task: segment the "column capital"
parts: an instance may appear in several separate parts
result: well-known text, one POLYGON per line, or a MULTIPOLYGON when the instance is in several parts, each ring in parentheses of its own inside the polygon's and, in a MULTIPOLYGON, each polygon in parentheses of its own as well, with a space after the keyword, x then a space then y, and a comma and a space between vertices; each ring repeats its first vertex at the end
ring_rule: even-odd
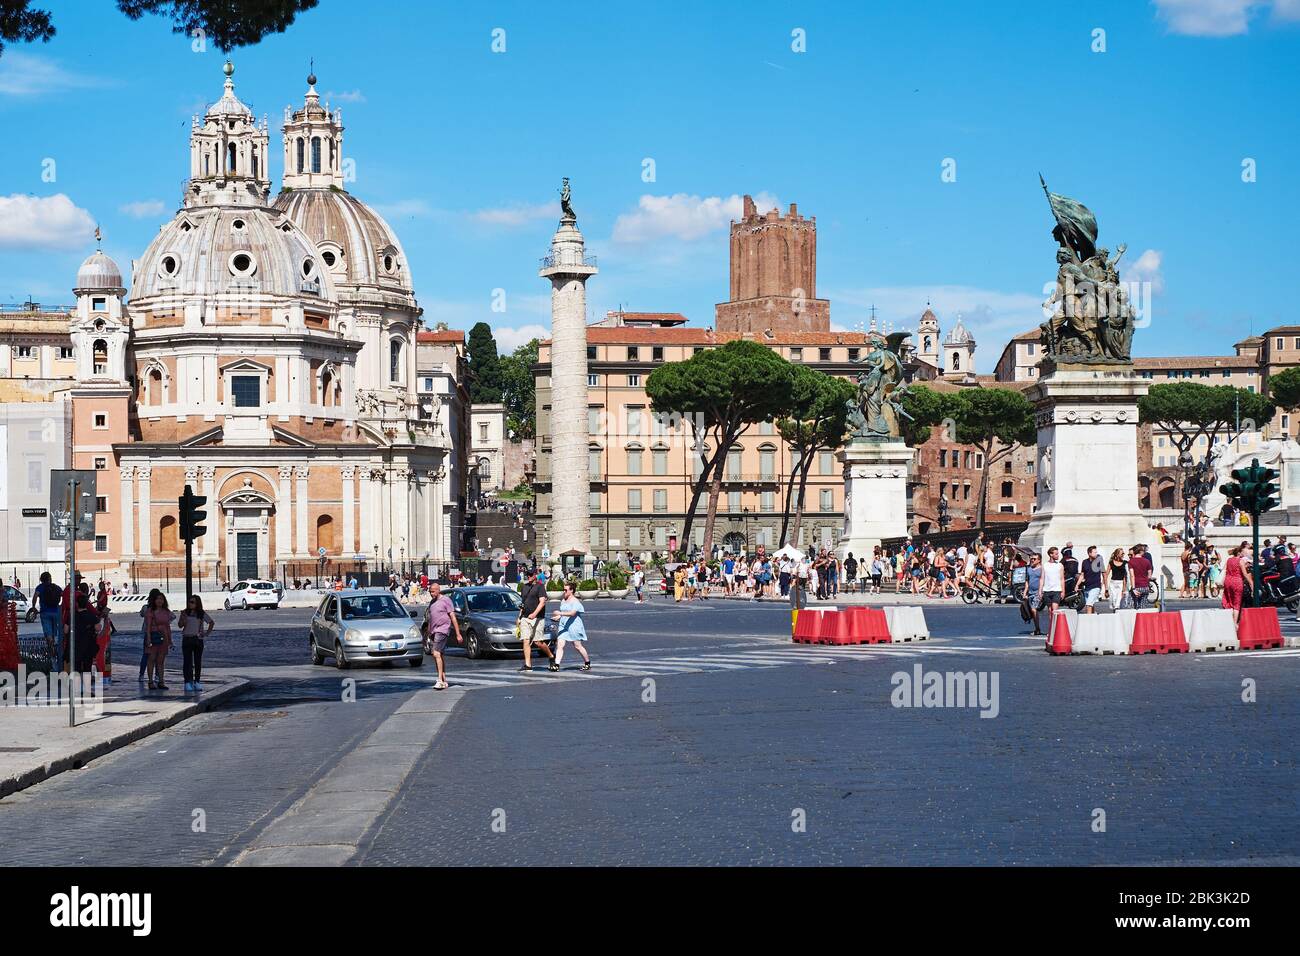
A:
POLYGON ((120 477, 124 480, 129 480, 133 478, 136 472, 136 466, 128 464, 124 464, 119 467, 120 477))
POLYGON ((300 481, 305 480, 309 477, 309 466, 304 465, 300 465, 295 467, 294 471, 296 476, 300 481))
POLYGON ((351 464, 346 464, 341 466, 340 473, 342 479, 349 481, 353 479, 356 473, 356 467, 351 464))
POLYGON ((149 480, 151 476, 151 465, 142 465, 136 467, 136 473, 137 477, 143 480, 149 480))
POLYGON ((197 465, 187 465, 185 471, 185 480, 188 482, 197 481, 199 472, 197 465))
POLYGON ((205 465, 200 468, 201 477, 206 481, 212 481, 215 477, 215 466, 211 465, 205 465))

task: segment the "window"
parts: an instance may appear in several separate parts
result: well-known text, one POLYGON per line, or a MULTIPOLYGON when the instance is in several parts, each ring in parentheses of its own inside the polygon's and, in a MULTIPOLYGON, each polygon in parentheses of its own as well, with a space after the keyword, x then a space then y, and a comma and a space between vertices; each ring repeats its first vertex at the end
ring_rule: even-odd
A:
POLYGON ((656 527, 653 532, 653 537, 656 547, 662 548, 667 545, 667 530, 663 527, 656 527))
POLYGON ((727 476, 728 480, 737 481, 741 479, 742 473, 742 449, 732 449, 728 452, 727 459, 727 476))
POLYGON ((627 377, 627 383, 628 387, 640 387, 641 383, 641 376, 638 374, 629 374, 627 377))
POLYGON ((97 553, 106 553, 108 550, 108 540, 106 535, 96 535, 94 541, 94 551, 97 553))
POLYGON ((831 361, 831 348, 819 348, 819 361, 826 362, 831 361))
POLYGON ((737 491, 729 491, 727 499, 727 508, 730 513, 740 513, 742 508, 741 499, 741 492, 737 491))
POLYGON ((627 474, 640 476, 643 472, 643 449, 629 449, 627 452, 627 474))
POLYGON ((637 435, 641 434, 642 407, 638 406, 628 406, 626 411, 627 417, 627 435, 637 435))
POLYGON ((822 475, 832 475, 834 472, 834 453, 828 450, 819 451, 819 473, 822 475))
POLYGON ((1009 460, 1004 462, 1004 474, 1012 474, 1013 467, 1013 463, 1009 460))
POLYGON ((759 423, 758 430, 759 435, 766 436, 770 436, 775 434, 775 426, 773 422, 769 421, 763 421, 759 423))
POLYGON ((43 462, 38 459, 29 459, 27 463, 28 492, 31 494, 38 494, 42 492, 43 488, 43 462))
POLYGON ((103 429, 107 428, 107 418, 106 413, 95 413, 93 417, 93 427, 99 429, 103 429))
POLYGON ((588 345, 586 348, 586 356, 588 361, 595 361, 597 358, 597 346, 588 345))
POLYGON ((321 142, 319 137, 313 137, 311 141, 311 173, 321 173, 321 142))
POLYGON ((588 431, 589 435, 596 435, 601 433, 601 408, 588 408, 588 431))
POLYGON ((659 362, 663 361, 664 355, 663 347, 659 346, 654 346, 652 349, 652 361, 659 362))
POLYGON ((251 375, 235 375, 230 378, 233 406, 237 408, 255 408, 260 407, 260 377, 251 375))
POLYGON ((1283 350, 1283 338, 1277 337, 1275 341, 1277 350, 1283 350))
POLYGON ((423 390, 429 392, 433 391, 433 380, 430 376, 423 379, 423 390))
POLYGON ((96 496, 95 505, 96 514, 103 514, 108 512, 107 496, 100 495, 96 496))
POLYGON ((775 476, 775 449, 764 448, 760 450, 760 478, 763 480, 772 480, 775 476))
POLYGON ((1032 356, 1035 354, 1036 348, 1036 343, 1029 343, 1027 346, 1027 355, 1032 356))
POLYGON ((639 547, 641 544, 641 528, 638 526, 631 526, 627 528, 627 539, 629 547, 639 547))
POLYGON ((1003 481, 1001 484, 1001 497, 1005 498, 1009 498, 1013 496, 1013 482, 1009 481, 1003 481))
POLYGON ((95 470, 105 470, 107 466, 106 458, 100 457, 96 457, 94 460, 94 466, 95 470))
POLYGON ((1289 429, 1290 425, 1289 418, 1289 414, 1283 414, 1281 418, 1281 427, 1284 429, 1289 429))
POLYGON ((589 542, 590 546, 593 550, 599 547, 601 543, 600 532, 600 528, 597 526, 592 526, 589 530, 589 542))
POLYGON ((772 512, 775 508, 775 493, 771 491, 763 491, 760 495, 760 509, 764 512, 772 512))
POLYGON ((627 496, 627 510, 630 512, 640 512, 642 509, 642 490, 638 488, 628 489, 627 496))
POLYGON ((939 487, 939 494, 940 498, 946 497, 947 487, 948 487, 947 482, 940 482, 939 487))
POLYGON ((596 387, 600 384, 598 375, 594 374, 589 374, 587 377, 587 385, 590 387, 596 387))
POLYGON ((639 360, 639 346, 627 346, 627 360, 630 362, 639 360))
POLYGON ((848 358, 850 362, 858 362, 860 355, 860 349, 856 347, 852 347, 848 349, 848 358))
POLYGON ((400 383, 402 380, 402 344, 401 339, 394 339, 390 340, 390 383, 400 383))
POLYGON ((227 163, 226 165, 228 173, 235 173, 237 166, 237 150, 234 142, 227 145, 227 163))
POLYGON ((488 429, 489 427, 487 423, 480 423, 479 428, 479 438, 481 443, 486 443, 488 440, 488 429))
POLYGON ((832 489, 824 489, 820 491, 820 510, 824 512, 834 511, 834 494, 832 489))
POLYGON ((979 469, 983 469, 983 453, 977 453, 975 457, 975 468, 979 469))
POLYGON ((795 347, 797 348, 791 348, 790 353, 790 361, 802 361, 802 348, 795 347))
POLYGON ((106 297, 92 297, 92 310, 96 312, 103 312, 107 311, 106 297))
POLYGON ((296 139, 296 171, 301 174, 304 170, 304 140, 300 137, 296 139))
POLYGON ((998 508, 999 513, 1013 514, 1017 512, 1014 504, 1000 504, 998 508))
POLYGON ((18 346, 16 350, 18 358, 32 358, 32 346, 18 346))
POLYGON ((667 475, 667 449, 654 449, 652 452, 652 467, 654 475, 667 475))
POLYGON ((588 457, 589 477, 594 480, 601 478, 602 468, 602 457, 600 448, 594 448, 589 450, 588 457))
POLYGON ((653 507, 655 512, 667 512, 667 489, 653 489, 653 507))
POLYGON ((58 357, 63 360, 72 359, 74 356, 74 349, 70 346, 60 346, 58 353, 58 357))
POLYGON ((589 510, 594 513, 597 513, 601 511, 601 504, 602 496, 599 491, 589 492, 589 510))
POLYGON ((107 373, 108 346, 106 341, 99 339, 94 342, 92 359, 93 365, 93 374, 98 375, 103 375, 107 373))

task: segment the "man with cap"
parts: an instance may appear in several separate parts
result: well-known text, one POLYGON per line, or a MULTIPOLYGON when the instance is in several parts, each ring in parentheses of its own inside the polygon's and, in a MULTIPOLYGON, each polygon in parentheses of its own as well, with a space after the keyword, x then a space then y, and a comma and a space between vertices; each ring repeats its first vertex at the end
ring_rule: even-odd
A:
POLYGON ((524 583, 520 590, 522 600, 519 619, 517 624, 522 644, 524 662, 521 671, 531 671, 531 648, 533 641, 537 641, 537 648, 553 661, 555 657, 549 646, 545 630, 545 617, 544 610, 547 599, 545 587, 539 580, 536 565, 527 570, 524 583))

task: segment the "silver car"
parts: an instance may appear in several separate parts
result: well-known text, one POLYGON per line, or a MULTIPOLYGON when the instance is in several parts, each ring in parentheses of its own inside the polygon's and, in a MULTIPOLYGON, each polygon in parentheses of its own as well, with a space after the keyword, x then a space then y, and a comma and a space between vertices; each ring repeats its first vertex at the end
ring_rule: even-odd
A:
POLYGON ((338 669, 346 669, 354 664, 406 660, 413 667, 421 667, 424 659, 423 643, 420 630, 407 611, 387 589, 360 589, 331 592, 324 596, 310 622, 310 650, 313 663, 319 665, 332 656, 338 669))

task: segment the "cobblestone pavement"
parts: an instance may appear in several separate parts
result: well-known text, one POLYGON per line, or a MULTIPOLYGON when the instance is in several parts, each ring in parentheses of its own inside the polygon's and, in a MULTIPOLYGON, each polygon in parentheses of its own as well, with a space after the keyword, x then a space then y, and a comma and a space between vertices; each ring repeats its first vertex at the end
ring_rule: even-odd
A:
MULTIPOLYGON (((1023 628, 1014 607, 926 606, 933 641, 888 649, 791 646, 787 610, 727 601, 690 606, 594 602, 589 619, 594 672, 518 674, 518 659, 472 661, 453 653, 448 672, 467 693, 361 846, 362 864, 409 863, 1293 863, 1300 859, 1293 736, 1300 699, 1300 652, 1137 658, 1049 658, 1023 628), (997 718, 982 719, 970 708, 894 708, 892 675, 932 670, 998 674, 997 718), (1241 702, 1243 677, 1257 682, 1257 703, 1241 702), (1105 832, 1093 832, 1098 807, 1105 812, 1105 832)), ((306 663, 306 611, 220 613, 207 664, 252 678, 258 690, 240 702, 0 801, 0 863, 200 864, 228 862, 432 677, 431 669, 369 668, 340 672, 306 663), (346 679, 355 679, 356 703, 340 701, 346 679), (206 833, 192 830, 196 808, 206 813, 206 833)))

